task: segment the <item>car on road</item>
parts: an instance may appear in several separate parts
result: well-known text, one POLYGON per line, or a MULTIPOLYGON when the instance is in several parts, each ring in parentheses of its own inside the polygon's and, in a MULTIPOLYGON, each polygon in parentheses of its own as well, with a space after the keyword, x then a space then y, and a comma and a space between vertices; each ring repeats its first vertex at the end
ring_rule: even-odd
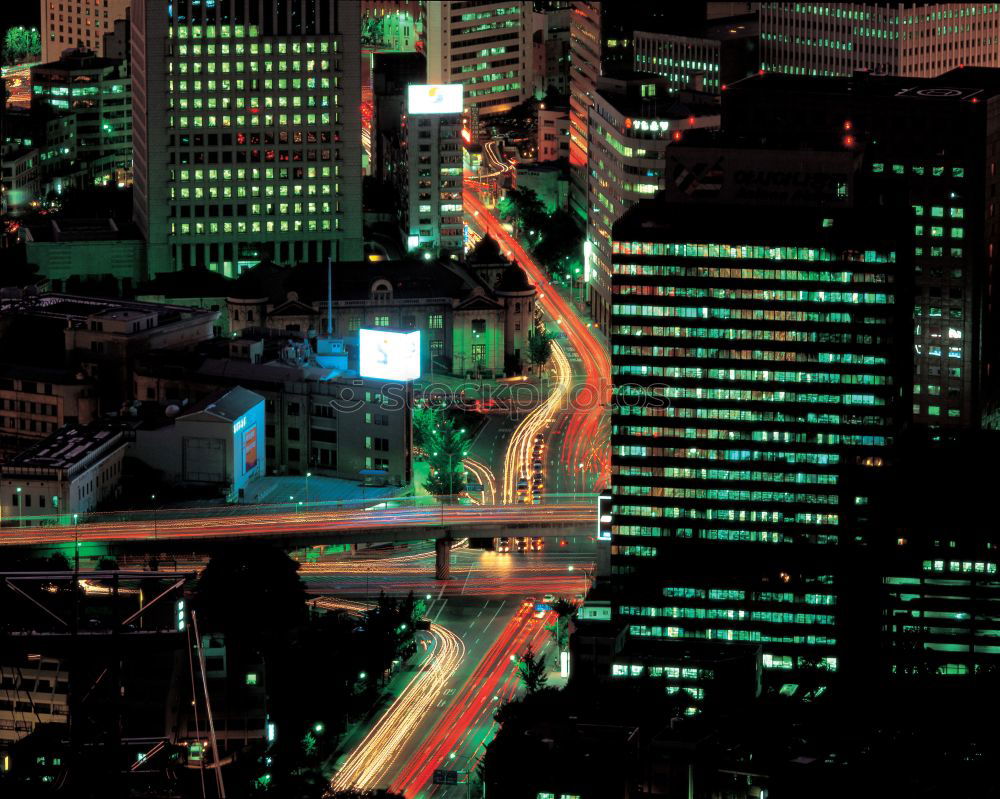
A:
POLYGON ((546 615, 547 611, 540 609, 534 611, 533 617, 536 619, 544 619, 546 615))
POLYGON ((531 543, 532 551, 539 551, 543 550, 544 546, 544 538, 540 537, 532 537, 531 543))
POLYGON ((556 600, 556 596, 551 593, 547 593, 542 596, 542 601, 547 604, 554 602, 556 600))
POLYGON ((522 553, 528 551, 529 547, 528 539, 524 537, 516 537, 515 542, 517 552, 522 553))
POLYGON ((511 548, 510 545, 510 539, 507 537, 501 537, 497 539, 496 551, 500 553, 509 553, 511 548))
POLYGON ((527 477, 523 476, 518 479, 516 485, 517 489, 526 489, 528 486, 528 482, 527 477))

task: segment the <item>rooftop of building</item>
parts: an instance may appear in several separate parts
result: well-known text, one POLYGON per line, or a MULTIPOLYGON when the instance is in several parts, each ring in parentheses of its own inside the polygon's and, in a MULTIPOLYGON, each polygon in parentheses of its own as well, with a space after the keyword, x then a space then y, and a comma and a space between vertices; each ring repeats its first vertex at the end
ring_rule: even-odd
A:
POLYGON ((946 106, 966 102, 978 102, 1000 93, 1000 69, 983 67, 958 67, 935 77, 917 78, 886 75, 860 70, 850 76, 836 77, 797 76, 774 72, 766 72, 749 76, 726 87, 727 91, 734 90, 753 92, 779 92, 832 95, 845 94, 914 100, 946 106), (938 89, 930 94, 926 89, 938 89))
MULTIPOLYGON (((476 288, 490 289, 460 265, 441 261, 406 258, 398 261, 363 261, 334 263, 333 268, 333 295, 337 302, 370 299, 373 284, 380 279, 390 283, 394 299, 413 299, 443 297, 463 298, 476 288)), ((245 271, 234 282, 227 296, 237 299, 266 299, 276 305, 284 303, 293 291, 300 302, 325 300, 327 293, 327 267, 325 263, 305 263, 287 267, 264 261, 245 271)))
POLYGON ((0 317, 17 316, 61 321, 64 326, 73 323, 82 324, 92 317, 99 316, 123 318, 156 314, 160 324, 196 315, 216 313, 177 305, 47 292, 49 293, 27 293, 20 296, 0 296, 0 317))
POLYGON ((0 363, 0 378, 25 380, 56 385, 63 385, 84 384, 91 381, 84 373, 78 371, 57 366, 49 366, 34 364, 0 363))
POLYGON ((83 425, 76 424, 63 427, 44 439, 32 445, 9 459, 4 466, 5 470, 27 468, 68 469, 89 457, 98 449, 122 434, 122 426, 116 421, 105 420, 83 425))
POLYGON ((262 396, 240 386, 227 389, 222 389, 207 397, 192 406, 185 409, 178 418, 204 413, 229 422, 234 422, 265 400, 262 396))
POLYGON ((626 117, 653 117, 669 119, 683 119, 695 116, 718 116, 720 112, 718 96, 697 92, 671 93, 668 79, 629 69, 611 69, 598 79, 596 92, 617 111, 626 117), (656 94, 651 96, 642 87, 656 86, 656 94))
POLYGON ((24 241, 36 243, 45 242, 57 242, 62 243, 71 242, 141 240, 138 228, 129 222, 122 226, 111 217, 85 218, 51 217, 24 225, 24 241))
POLYGON ((658 197, 641 201, 628 210, 614 225, 612 235, 613 241, 628 241, 751 244, 781 246, 799 246, 838 249, 870 248, 880 251, 895 251, 897 241, 883 219, 861 211, 805 207, 782 207, 780 213, 775 213, 774 207, 754 204, 712 204, 710 212, 697 203, 672 203, 658 197), (726 219, 725 228, 720 228, 719 219, 726 219))
POLYGON ((123 62, 117 59, 105 58, 84 47, 80 47, 63 50, 58 60, 35 65, 32 69, 33 76, 36 71, 44 71, 48 72, 60 70, 73 71, 85 71, 106 69, 121 66, 123 62))

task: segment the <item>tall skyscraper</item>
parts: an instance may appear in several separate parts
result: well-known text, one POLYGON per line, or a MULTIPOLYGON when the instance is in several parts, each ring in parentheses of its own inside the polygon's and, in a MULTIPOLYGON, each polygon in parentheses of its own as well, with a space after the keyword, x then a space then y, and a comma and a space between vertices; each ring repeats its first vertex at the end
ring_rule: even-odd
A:
POLYGON ((845 76, 862 69, 879 73, 916 77, 933 77, 959 66, 1000 66, 1000 6, 990 3, 937 3, 917 4, 760 2, 761 64, 765 70, 804 76, 845 76))
POLYGON ((134 187, 134 217, 146 240, 149 274, 201 264, 230 276, 268 256, 280 264, 326 259, 359 260, 362 255, 359 4, 329 0, 240 0, 210 4, 179 0, 165 5, 157 0, 138 0, 132 7, 134 187))
POLYGON ((860 654, 873 651, 879 633, 888 647, 926 646, 937 653, 929 661, 916 652, 892 655, 903 669, 930 662, 965 673, 992 652, 964 634, 983 625, 967 619, 985 613, 975 585, 992 581, 997 567, 976 527, 961 521, 927 525, 897 518, 898 500, 885 511, 884 488, 902 462, 896 444, 901 432, 922 431, 930 447, 949 447, 983 425, 983 408, 995 407, 997 343, 991 289, 997 231, 995 154, 1000 133, 988 110, 1000 90, 994 71, 965 68, 931 79, 870 76, 818 79, 765 74, 743 80, 723 92, 721 133, 689 136, 666 152, 668 177, 663 197, 634 206, 613 228, 614 301, 611 336, 615 400, 612 439, 612 569, 621 623, 629 628, 633 650, 646 638, 760 641, 766 671, 835 666, 858 673, 880 665, 860 654), (905 617, 937 619, 950 600, 959 623, 911 622, 905 617), (940 591, 945 571, 966 575, 954 590, 940 591))
POLYGON ((412 85, 408 87, 405 122, 405 144, 407 152, 408 187, 407 250, 424 249, 436 258, 442 250, 456 256, 462 256, 464 241, 463 204, 462 85, 412 85))
POLYGON ((42 63, 58 61, 64 50, 83 47, 101 56, 105 55, 103 36, 113 30, 115 21, 126 17, 132 0, 77 0, 73 2, 58 3, 51 0, 40 0, 42 63))
POLYGON ((531 3, 512 0, 504 2, 487 2, 444 0, 427 5, 426 45, 428 84, 463 83, 465 108, 476 107, 480 115, 507 111, 532 95, 533 87, 533 15, 531 3))
MULTIPOLYGON (((768 73, 741 81, 723 93, 723 138, 745 148, 800 148, 803 142, 823 143, 862 155, 862 169, 852 186, 843 186, 854 204, 884 218, 906 219, 900 248, 912 250, 914 266, 907 293, 913 295, 913 421, 941 428, 980 427, 989 384, 997 381, 996 337, 989 283, 995 267, 1000 234, 995 197, 999 187, 994 149, 1000 141, 1000 127, 987 111, 1000 85, 993 71, 965 67, 934 79, 909 79, 860 75, 854 78, 798 79, 768 73)), ((794 179, 794 170, 730 176, 745 181, 743 191, 776 191, 776 181, 794 179)))
POLYGON ((644 640, 674 641, 682 650, 703 641, 755 642, 762 646, 764 669, 781 675, 800 669, 839 670, 850 619, 843 594, 850 577, 848 553, 864 539, 860 519, 869 500, 870 475, 884 466, 900 416, 900 380, 905 378, 898 320, 899 264, 893 229, 854 211, 809 208, 676 204, 647 199, 632 208, 613 227, 614 311, 611 339, 614 400, 612 415, 612 519, 611 562, 614 609, 629 632, 621 663, 641 662, 644 640))

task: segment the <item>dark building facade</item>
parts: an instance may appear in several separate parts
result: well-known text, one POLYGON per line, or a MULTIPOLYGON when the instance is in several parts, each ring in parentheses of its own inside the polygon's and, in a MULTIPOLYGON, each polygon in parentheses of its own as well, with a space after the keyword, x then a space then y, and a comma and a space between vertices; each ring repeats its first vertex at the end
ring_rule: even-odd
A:
POLYGON ((646 640, 759 642, 766 674, 816 669, 838 671, 850 613, 842 607, 841 591, 851 576, 844 552, 862 543, 870 477, 888 462, 907 370, 900 368, 898 275, 902 268, 890 237, 848 212, 783 209, 780 217, 765 209, 717 205, 711 215, 693 205, 667 205, 655 200, 639 203, 616 224, 613 235, 614 311, 611 342, 614 401, 612 416, 612 580, 617 618, 629 629, 624 654, 646 640))

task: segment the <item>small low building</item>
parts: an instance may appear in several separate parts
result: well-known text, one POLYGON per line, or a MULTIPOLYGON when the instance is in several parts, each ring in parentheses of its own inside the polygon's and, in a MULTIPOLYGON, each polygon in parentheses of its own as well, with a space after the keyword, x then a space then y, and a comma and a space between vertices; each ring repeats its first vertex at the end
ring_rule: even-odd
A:
POLYGON ((28 526, 35 524, 50 524, 69 521, 71 516, 94 511, 101 502, 119 495, 122 472, 122 463, 130 436, 129 431, 117 421, 100 421, 85 425, 68 425, 6 461, 0 468, 0 521, 3 525, 28 526))
POLYGON ((168 482, 205 486, 218 486, 221 494, 231 501, 245 496, 247 486, 253 479, 266 473, 266 452, 264 446, 265 418, 265 398, 244 388, 237 386, 217 391, 182 411, 175 405, 166 408, 169 421, 152 429, 141 426, 135 431, 135 440, 129 454, 161 472, 168 482))
POLYGON ((28 262, 38 264, 40 274, 48 278, 54 291, 75 291, 78 284, 92 280, 113 279, 118 289, 128 294, 145 274, 145 246, 135 226, 129 223, 121 227, 110 217, 94 219, 48 218, 44 221, 23 226, 19 231, 20 239, 25 245, 28 262))

